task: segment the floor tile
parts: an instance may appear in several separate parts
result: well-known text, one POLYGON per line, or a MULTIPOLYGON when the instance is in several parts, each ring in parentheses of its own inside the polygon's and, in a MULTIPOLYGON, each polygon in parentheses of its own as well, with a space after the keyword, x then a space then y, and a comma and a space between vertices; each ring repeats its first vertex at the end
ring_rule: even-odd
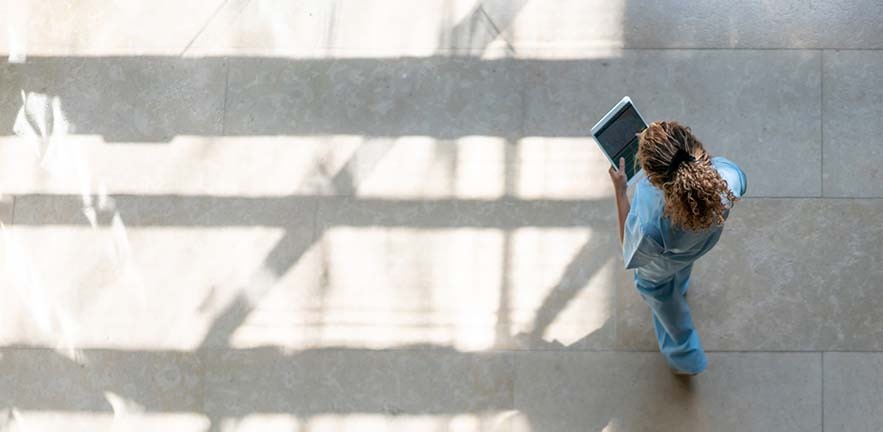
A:
MULTIPOLYGON (((69 135, 49 141, 58 152, 37 153, 32 139, 16 136, 0 137, 0 193, 23 195, 42 194, 79 195, 204 195, 221 197, 266 198, 352 192, 353 186, 346 181, 353 176, 358 187, 368 175, 368 170, 361 168, 366 158, 361 147, 371 147, 372 141, 358 137, 342 137, 331 140, 311 137, 249 137, 177 136, 166 142, 152 142, 141 145, 106 143, 101 136, 69 135), (351 156, 359 162, 349 162, 351 156)), ((383 185, 374 188, 380 193, 392 188, 383 185)))
POLYGON ((878 430, 883 354, 883 342, 880 289, 883 285, 883 175, 879 145, 883 100, 880 80, 883 6, 872 0, 823 3, 629 1, 429 0, 417 6, 408 0, 218 0, 186 3, 158 0, 149 6, 87 0, 0 4, 0 147, 0 409, 0 430, 154 430, 232 432, 289 430, 623 431, 878 430), (708 371, 687 381, 670 375, 652 337, 649 312, 622 266, 606 162, 588 135, 590 126, 625 94, 631 96, 648 120, 672 119, 689 125, 712 153, 741 164, 749 179, 748 198, 737 204, 719 245, 695 266, 689 300, 710 361, 708 371))
POLYGON ((4 195, 0 194, 0 223, 7 225, 13 225, 14 207, 14 196, 8 195, 4 195))
POLYGON ((529 65, 525 134, 531 136, 588 136, 591 126, 625 95, 630 96, 647 121, 674 120, 689 126, 712 155, 725 156, 741 166, 749 179, 748 194, 752 196, 818 196, 820 192, 820 160, 819 54, 815 52, 727 51, 622 51, 618 57, 589 60, 552 61, 531 61, 529 65), (788 154, 788 158, 775 157, 774 154, 788 154))
POLYGON ((404 329, 379 333, 367 327, 342 333, 344 344, 366 343, 385 334, 385 346, 418 342, 413 338, 424 338, 428 342, 448 344, 462 350, 498 348, 557 348, 574 345, 586 348, 612 348, 614 331, 616 255, 612 201, 603 200, 524 200, 520 199, 482 200, 445 199, 423 201, 344 198, 323 200, 319 209, 320 244, 327 266, 324 310, 330 322, 343 321, 344 314, 361 309, 385 311, 383 321, 366 315, 361 319, 388 325, 398 321, 404 329), (425 311, 419 321, 410 311, 425 311))
POLYGON ((124 430, 134 432, 146 432, 160 430, 171 432, 198 432, 210 430, 211 420, 198 413, 176 412, 165 413, 149 412, 142 412, 137 405, 121 401, 113 396, 109 396, 109 400, 114 400, 120 410, 119 414, 111 412, 43 411, 30 411, 24 412, 17 410, 0 418, 4 426, 12 430, 19 430, 23 428, 30 432, 51 432, 61 430, 68 432, 89 432, 99 430, 124 430))
MULTIPOLYGON (((693 314, 704 348, 711 350, 769 351, 790 350, 883 350, 883 322, 875 312, 883 306, 883 300, 876 294, 883 281, 881 269, 883 228, 879 222, 883 200, 815 199, 745 199, 733 210, 719 244, 695 264, 689 296, 693 314)), ((636 349, 657 350, 651 328, 649 310, 639 297, 632 283, 622 285, 618 312, 617 336, 620 346, 636 349)))
POLYGON ((689 431, 742 431, 746 430, 821 431, 821 361, 819 354, 710 354, 708 369, 697 377, 686 379, 673 377, 658 353, 594 352, 529 352, 516 354, 515 408, 519 411, 518 430, 528 431, 615 430, 642 431, 676 430, 689 431))
POLYGON ((188 54, 193 56, 236 55, 280 55, 313 57, 320 56, 327 52, 329 38, 334 30, 334 16, 336 1, 308 0, 291 1, 277 0, 258 0, 250 1, 236 0, 225 2, 200 33, 193 38, 188 54))
POLYGON ((842 197, 883 197, 883 153, 877 137, 883 132, 879 119, 883 116, 883 91, 880 87, 881 80, 876 72, 883 66, 883 53, 871 51, 825 51, 824 56, 824 83, 823 87, 824 133, 823 175, 825 196, 842 197))
POLYGON ((174 351, 57 350, 28 348, 3 348, 0 352, 0 368, 4 369, 0 377, 0 404, 24 411, 77 411, 110 412, 114 409, 130 408, 135 411, 178 412, 195 412, 201 410, 202 396, 202 366, 196 354, 174 351))
POLYGON ((301 56, 372 57, 450 55, 449 51, 454 50, 461 55, 483 55, 488 48, 503 48, 505 53, 528 57, 545 57, 565 53, 572 58, 585 56, 587 52, 601 48, 749 48, 817 49, 826 48, 877 49, 883 47, 883 39, 875 31, 883 8, 869 0, 846 5, 831 2, 802 8, 791 4, 769 4, 753 1, 735 6, 722 0, 686 6, 673 1, 656 2, 638 1, 615 2, 570 0, 551 3, 524 0, 512 1, 425 1, 419 9, 407 2, 339 1, 335 2, 303 1, 294 3, 265 0, 248 3, 232 2, 220 11, 192 45, 191 52, 228 53, 235 50, 301 56))
POLYGON ((99 1, 11 3, 0 9, 0 23, 10 31, 0 34, 0 44, 17 58, 38 55, 167 55, 229 55, 241 49, 253 54, 262 53, 310 56, 322 55, 334 50, 349 56, 428 56, 454 48, 470 55, 481 55, 489 45, 517 51, 565 48, 574 51, 605 47, 650 48, 805 48, 880 49, 883 41, 876 30, 883 10, 876 2, 865 0, 844 5, 838 2, 808 5, 770 4, 755 0, 734 5, 720 0, 686 6, 673 0, 660 2, 634 1, 615 2, 570 0, 551 3, 522 0, 515 1, 435 0, 422 3, 420 9, 406 1, 387 2, 350 0, 285 2, 280 0, 191 2, 157 1, 148 9, 130 5, 108 5, 99 1))
POLYGON ((857 432, 878 430, 883 421, 883 415, 879 409, 883 402, 879 389, 883 383, 883 353, 824 353, 824 408, 825 430, 848 430, 857 432))
POLYGON ((168 196, 124 196, 94 197, 92 202, 84 203, 80 197, 38 196, 20 197, 16 226, 5 233, 6 259, 13 283, 2 287, 8 301, 3 305, 5 326, 0 334, 2 343, 67 347, 108 347, 130 349, 192 349, 202 346, 226 346, 243 337, 235 335, 238 327, 252 318, 253 306, 274 290, 289 291, 301 286, 316 287, 320 276, 313 248, 315 203, 311 200, 168 196))
POLYGON ((387 59, 298 60, 244 58, 231 60, 225 132, 231 135, 351 135, 374 136, 426 136, 445 139, 476 135, 513 138, 519 135, 522 116, 522 101, 519 89, 521 68, 507 60, 486 63, 473 59, 387 59))
POLYGON ((70 0, 57 2, 42 1, 9 3, 0 7, 0 26, 8 30, 0 34, 0 50, 10 49, 14 59, 26 60, 29 56, 52 55, 62 56, 165 55, 175 57, 179 56, 210 20, 224 1, 192 1, 158 0, 149 4, 117 3, 98 0, 70 0))
POLYGON ((0 78, 5 83, 0 94, 0 135, 17 135, 31 138, 38 154, 48 157, 51 150, 62 154, 66 149, 53 144, 63 144, 66 135, 100 135, 105 142, 166 142, 178 135, 221 135, 225 92, 226 65, 223 59, 187 59, 163 57, 36 57, 23 64, 0 64, 0 78))
POLYGON ((55 141, 66 150, 61 153, 36 154, 33 140, 16 136, 0 137, 0 194, 26 194, 194 195, 262 197, 349 195, 391 199, 495 199, 507 195, 533 199, 596 199, 612 196, 612 187, 607 177, 609 164, 590 138, 528 138, 513 142, 501 137, 472 136, 442 141, 430 137, 292 136, 245 136, 215 137, 179 136, 163 144, 127 145, 107 143, 99 136, 73 135, 55 141))
POLYGON ((570 47, 574 50, 610 46, 633 48, 781 48, 795 49, 846 48, 877 49, 883 47, 883 38, 877 30, 883 11, 880 4, 871 0, 846 3, 832 2, 805 4, 786 2, 771 3, 758 0, 735 3, 719 0, 687 4, 676 0, 654 1, 629 0, 620 2, 571 0, 554 2, 520 1, 490 3, 508 3, 507 14, 498 13, 495 23, 515 50, 570 47))
POLYGON ((222 9, 195 41, 188 52, 192 54, 230 55, 237 52, 246 55, 267 54, 306 58, 325 57, 363 57, 378 58, 465 55, 481 56, 489 48, 498 51, 506 45, 497 36, 489 9, 492 14, 502 7, 472 0, 447 1, 435 0, 421 2, 419 6, 405 0, 385 1, 354 1, 350 0, 328 1, 315 0, 291 2, 275 0, 259 0, 248 2, 231 2, 222 9))
POLYGON ((253 413, 292 413, 302 418, 330 414, 378 414, 399 416, 482 413, 487 414, 512 410, 513 366, 510 354, 468 354, 444 349, 425 351, 379 351, 336 349, 309 350, 287 354, 280 350, 262 348, 253 350, 212 351, 206 361, 205 407, 208 416, 241 416, 253 413))

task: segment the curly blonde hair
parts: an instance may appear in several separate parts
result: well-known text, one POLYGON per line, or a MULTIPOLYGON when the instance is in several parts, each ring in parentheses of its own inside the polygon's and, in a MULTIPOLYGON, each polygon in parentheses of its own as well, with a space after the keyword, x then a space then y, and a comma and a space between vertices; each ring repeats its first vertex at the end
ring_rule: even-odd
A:
POLYGON ((669 217, 674 225, 690 230, 697 231, 723 224, 726 212, 736 200, 728 185, 712 164, 711 159, 701 143, 691 132, 689 128, 675 122, 653 122, 639 136, 638 159, 651 184, 663 191, 665 200, 664 214, 669 217))

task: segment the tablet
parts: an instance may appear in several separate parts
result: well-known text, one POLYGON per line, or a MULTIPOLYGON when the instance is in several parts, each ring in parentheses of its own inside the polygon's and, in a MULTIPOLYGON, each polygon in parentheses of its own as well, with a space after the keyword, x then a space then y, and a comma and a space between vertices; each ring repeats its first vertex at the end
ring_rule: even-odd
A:
POLYGON ((591 130, 592 135, 611 164, 618 170, 619 158, 625 158, 625 164, 626 176, 630 184, 637 174, 641 169, 637 159, 638 141, 638 134, 646 128, 647 124, 634 105, 630 98, 626 96, 618 103, 600 120, 595 125, 591 130))

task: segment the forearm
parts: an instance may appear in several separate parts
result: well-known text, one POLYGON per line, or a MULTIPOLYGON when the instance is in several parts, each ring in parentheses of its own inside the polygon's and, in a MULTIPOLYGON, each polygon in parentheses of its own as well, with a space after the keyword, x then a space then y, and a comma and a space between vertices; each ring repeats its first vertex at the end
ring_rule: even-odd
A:
POLYGON ((621 244, 623 243, 624 237, 624 227, 627 216, 630 210, 630 205, 625 188, 620 189, 616 187, 615 198, 618 216, 617 218, 618 222, 618 231, 621 244))

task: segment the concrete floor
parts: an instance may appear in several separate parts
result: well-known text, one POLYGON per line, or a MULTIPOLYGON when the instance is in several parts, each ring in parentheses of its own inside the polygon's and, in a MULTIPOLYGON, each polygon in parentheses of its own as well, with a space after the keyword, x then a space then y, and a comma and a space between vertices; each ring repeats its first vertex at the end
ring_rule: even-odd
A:
POLYGON ((0 2, 0 215, 3 221, 0 256, 0 431, 630 431, 880 431, 883 427, 883 109, 883 4, 874 0, 839 1, 437 0, 242 0, 126 2, 122 1, 0 2), (630 95, 649 120, 675 119, 689 125, 712 153, 739 162, 749 178, 748 195, 733 212, 719 246, 696 265, 690 301, 711 365, 691 381, 671 377, 655 347, 648 312, 623 269, 606 164, 587 132, 592 124, 624 95, 630 95))

